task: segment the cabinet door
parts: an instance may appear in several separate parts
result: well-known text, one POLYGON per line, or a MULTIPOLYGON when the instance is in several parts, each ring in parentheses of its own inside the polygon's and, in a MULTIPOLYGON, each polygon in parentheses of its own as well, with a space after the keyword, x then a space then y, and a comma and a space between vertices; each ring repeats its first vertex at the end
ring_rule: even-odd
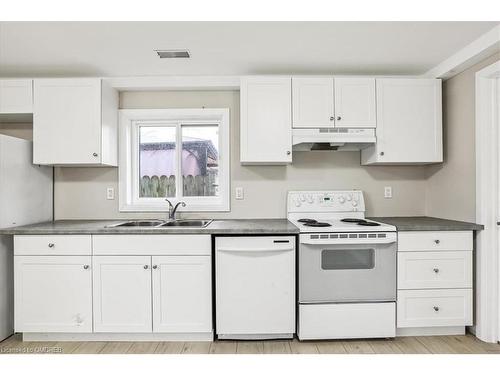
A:
POLYGON ((375 78, 335 78, 335 126, 349 128, 376 128, 376 110, 375 87, 375 78))
POLYGON ((152 261, 153 265, 153 332, 194 332, 212 332, 211 260, 211 256, 155 256, 152 261))
POLYGON ((330 77, 292 77, 292 84, 293 112, 293 128, 307 128, 330 127, 334 126, 334 80, 330 77))
POLYGON ((94 332, 152 332, 151 281, 151 257, 147 256, 93 256, 94 267, 93 278, 94 291, 93 295, 94 321, 94 332))
POLYGON ((443 158, 442 151, 442 120, 441 81, 433 79, 377 79, 377 132, 377 143, 375 148, 363 150, 362 158, 363 164, 383 163, 413 163, 418 164, 438 162, 442 162, 443 158))
POLYGON ((92 281, 90 264, 91 256, 14 256, 15 276, 15 332, 92 332, 92 281))
POLYGON ((34 164, 95 164, 100 163, 101 146, 101 81, 97 79, 40 79, 34 81, 34 105, 33 124, 34 164))
POLYGON ((291 151, 292 147, 291 108, 291 77, 274 77, 243 77, 241 83, 241 128, 240 157, 242 163, 255 164, 279 164, 290 163, 292 159, 291 151))
POLYGON ((32 113, 33 111, 32 89, 33 81, 31 80, 0 80, 0 113, 5 114, 15 114, 32 113))

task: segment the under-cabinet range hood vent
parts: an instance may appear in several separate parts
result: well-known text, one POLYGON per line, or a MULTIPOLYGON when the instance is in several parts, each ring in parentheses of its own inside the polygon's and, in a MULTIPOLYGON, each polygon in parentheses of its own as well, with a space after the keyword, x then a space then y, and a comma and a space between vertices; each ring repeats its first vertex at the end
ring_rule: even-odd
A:
POLYGON ((293 129, 293 151, 356 151, 367 147, 376 142, 375 129, 340 128, 313 128, 307 129, 304 128, 300 129, 293 129))

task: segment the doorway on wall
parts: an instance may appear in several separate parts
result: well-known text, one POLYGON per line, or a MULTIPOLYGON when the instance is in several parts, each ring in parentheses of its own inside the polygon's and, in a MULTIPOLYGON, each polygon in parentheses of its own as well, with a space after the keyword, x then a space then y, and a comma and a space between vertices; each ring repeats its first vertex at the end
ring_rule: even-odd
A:
POLYGON ((500 115, 500 61, 488 66, 476 73, 476 216, 476 221, 484 225, 484 230, 478 232, 476 239, 476 297, 475 334, 479 339, 489 342, 500 342, 500 207, 500 127, 499 123, 500 115))

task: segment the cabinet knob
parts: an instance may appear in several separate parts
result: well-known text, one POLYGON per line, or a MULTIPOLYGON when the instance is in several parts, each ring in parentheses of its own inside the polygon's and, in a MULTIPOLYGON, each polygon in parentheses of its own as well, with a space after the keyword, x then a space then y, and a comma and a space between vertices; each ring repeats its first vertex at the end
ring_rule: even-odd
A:
POLYGON ((342 119, 341 116, 337 116, 336 120, 339 121, 342 119))
POLYGON ((435 244, 440 244, 440 240, 439 239, 435 239, 437 240, 434 240, 435 244))
POLYGON ((153 265, 152 268, 156 270, 158 267, 157 265, 153 265))
POLYGON ((84 269, 86 270, 89 269, 89 265, 84 265, 83 268, 84 269))
POLYGON ((334 121, 334 117, 332 115, 330 118, 330 121, 334 121))
POLYGON ((433 307, 434 311, 438 312, 439 311, 439 307, 437 306, 435 306, 433 307))
POLYGON ((291 154, 291 151, 287 151, 286 154, 289 155, 291 154))
POLYGON ((146 270, 150 267, 148 265, 144 265, 143 269, 144 268, 146 270))
POLYGON ((99 154, 94 152, 93 155, 95 157, 99 156, 97 155, 99 154))
POLYGON ((49 243, 48 246, 50 248, 52 248, 56 245, 53 243, 49 243))
POLYGON ((382 150, 379 154, 380 156, 384 156, 385 154, 382 150))
POLYGON ((433 268, 434 273, 437 273, 435 274, 439 273, 440 270, 437 268, 433 268))

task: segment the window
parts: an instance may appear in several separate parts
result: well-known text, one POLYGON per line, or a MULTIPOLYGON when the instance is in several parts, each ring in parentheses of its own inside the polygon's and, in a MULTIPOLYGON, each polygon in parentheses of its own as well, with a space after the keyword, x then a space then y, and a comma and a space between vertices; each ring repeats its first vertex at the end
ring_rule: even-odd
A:
POLYGON ((229 109, 169 109, 167 110, 120 110, 120 159, 119 163, 120 181, 120 211, 168 211, 167 197, 173 203, 183 200, 187 205, 183 211, 229 211, 229 109))

